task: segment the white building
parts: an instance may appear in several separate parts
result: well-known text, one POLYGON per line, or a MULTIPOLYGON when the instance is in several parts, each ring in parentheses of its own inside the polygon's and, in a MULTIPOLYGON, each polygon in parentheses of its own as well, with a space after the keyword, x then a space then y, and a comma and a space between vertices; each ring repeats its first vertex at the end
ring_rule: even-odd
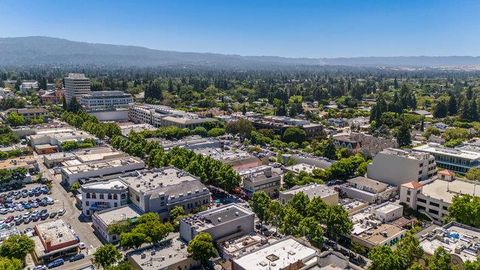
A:
POLYGON ((317 266, 317 250, 302 243, 290 236, 272 244, 238 258, 232 260, 232 270, 249 270, 253 269, 260 270, 272 270, 295 269, 310 269, 310 267, 317 266))
POLYGON ((137 123, 147 123, 152 125, 156 127, 167 126, 176 126, 182 128, 193 128, 201 125, 208 122, 213 122, 218 120, 211 118, 200 118, 197 114, 184 112, 185 111, 176 110, 167 106, 153 105, 138 105, 136 104, 129 107, 129 117, 132 122, 137 123))
POLYGON ((432 178, 436 173, 436 165, 434 157, 427 153, 423 153, 406 150, 390 148, 387 148, 375 155, 373 162, 368 165, 367 174, 369 178, 393 185, 398 186, 413 180, 420 181, 426 180, 432 178))
POLYGON ((256 167, 249 169, 241 171, 239 173, 243 181, 242 186, 243 188, 249 196, 258 191, 262 191, 271 197, 277 196, 280 189, 281 183, 281 175, 270 166, 262 165, 263 166, 256 167))
POLYGON ((20 84, 19 89, 22 93, 26 93, 31 90, 35 90, 35 91, 39 89, 39 85, 37 81, 23 81, 21 85, 20 84))
POLYGON ((157 212, 161 218, 165 219, 169 218, 170 210, 177 206, 183 207, 186 213, 188 213, 202 206, 210 204, 210 192, 205 185, 201 183, 200 179, 182 170, 172 167, 164 167, 166 168, 146 170, 131 172, 119 177, 129 187, 130 201, 144 212, 157 212))
POLYGON ((339 196, 338 192, 332 188, 325 185, 319 184, 309 184, 311 185, 300 186, 296 186, 290 189, 285 191, 281 191, 279 197, 279 201, 284 204, 288 203, 295 195, 302 192, 309 197, 310 200, 316 197, 320 197, 327 205, 334 205, 338 204, 339 196))
POLYGON ((401 218, 403 215, 403 206, 387 202, 374 209, 374 213, 377 219, 378 219, 383 222, 390 222, 397 219, 401 218))
POLYGON ((66 182, 70 186, 76 182, 81 179, 86 179, 105 176, 114 174, 123 173, 131 171, 143 169, 145 167, 145 163, 141 160, 137 158, 131 157, 123 157, 116 159, 106 160, 84 163, 77 164, 61 168, 62 180, 66 182))
POLYGON ((207 210, 199 213, 193 216, 182 219, 180 223, 180 237, 186 241, 192 240, 197 234, 202 232, 209 233, 212 237, 214 241, 219 241, 219 242, 244 235, 254 232, 254 222, 255 214, 251 211, 239 205, 231 203, 220 207, 207 210))
POLYGON ((106 242, 111 243, 115 243, 119 241, 119 236, 115 234, 110 234, 108 231, 108 226, 118 222, 129 220, 133 221, 141 215, 141 211, 137 208, 131 205, 126 205, 117 208, 109 209, 99 212, 95 212, 92 217, 92 225, 95 230, 106 242))
POLYGON ((80 102, 83 107, 88 111, 102 111, 113 110, 119 108, 128 108, 129 105, 133 103, 133 98, 131 94, 126 93, 122 91, 94 91, 88 94, 82 96, 80 102))
POLYGON ((111 181, 102 182, 90 183, 82 185, 80 190, 82 198, 82 213, 87 216, 90 216, 97 211, 101 211, 112 208, 116 208, 128 204, 128 186, 120 180, 109 180, 111 181))
POLYGON ((350 198, 361 200, 370 203, 378 203, 387 200, 398 193, 398 188, 379 181, 360 176, 348 180, 344 185, 339 186, 339 187, 343 194, 350 198))
POLYGON ((415 181, 403 184, 400 188, 400 201, 407 204, 411 208, 420 212, 424 213, 438 223, 441 223, 448 214, 448 209, 455 195, 463 194, 467 194, 476 196, 480 196, 480 189, 475 182, 472 182, 459 180, 447 181, 438 179, 423 184, 415 181))
POLYGON ((90 80, 83 74, 75 73, 71 73, 66 77, 64 78, 65 88, 65 99, 68 104, 70 103, 72 98, 76 97, 77 101, 80 102, 82 96, 91 93, 91 85, 90 80))

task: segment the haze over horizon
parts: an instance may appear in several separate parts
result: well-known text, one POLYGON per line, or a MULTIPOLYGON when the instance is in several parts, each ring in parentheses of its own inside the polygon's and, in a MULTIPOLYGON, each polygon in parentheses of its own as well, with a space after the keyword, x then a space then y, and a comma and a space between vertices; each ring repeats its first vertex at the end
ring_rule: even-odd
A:
POLYGON ((478 32, 480 5, 479 1, 412 1, 346 1, 243 1, 239 2, 214 0, 206 1, 117 1, 114 6, 111 1, 59 1, 47 0, 43 1, 5 0, 0 2, 0 15, 2 19, 0 37, 45 36, 84 42, 140 46, 153 49, 186 52, 204 52, 250 56, 272 56, 318 58, 388 56, 480 56, 480 36, 478 32))

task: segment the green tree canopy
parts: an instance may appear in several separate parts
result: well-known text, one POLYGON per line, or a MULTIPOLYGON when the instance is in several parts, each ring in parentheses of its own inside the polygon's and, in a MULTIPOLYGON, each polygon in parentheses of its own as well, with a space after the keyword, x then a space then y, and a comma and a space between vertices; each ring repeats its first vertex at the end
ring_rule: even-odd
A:
POLYGON ((206 265, 209 259, 217 255, 217 251, 214 246, 212 238, 210 234, 202 232, 198 234, 189 242, 188 246, 187 251, 193 255, 193 259, 200 261, 202 265, 206 265))
POLYGON ((97 249, 93 255, 93 262, 96 266, 100 266, 104 268, 104 269, 115 264, 116 263, 122 258, 122 254, 120 252, 114 245, 110 244, 106 244, 106 245, 101 246, 97 249))
POLYGON ((35 245, 33 240, 27 236, 22 234, 20 235, 13 235, 4 240, 0 246, 0 256, 2 257, 15 258, 24 261, 26 255, 33 251, 35 245))
POLYGON ((288 127, 284 132, 282 136, 282 140, 286 142, 292 142, 301 143, 306 140, 306 134, 304 130, 298 127, 288 127))

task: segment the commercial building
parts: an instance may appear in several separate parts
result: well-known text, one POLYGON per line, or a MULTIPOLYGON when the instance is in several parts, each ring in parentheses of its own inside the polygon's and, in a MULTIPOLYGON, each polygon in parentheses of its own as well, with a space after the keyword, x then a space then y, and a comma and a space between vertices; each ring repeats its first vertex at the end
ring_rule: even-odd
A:
POLYGON ((78 253, 79 239, 67 223, 61 219, 55 220, 35 225, 34 229, 37 236, 33 237, 35 245, 33 255, 35 261, 39 263, 45 264, 58 258, 74 255, 78 253))
POLYGON ((197 135, 192 135, 194 136, 189 136, 181 139, 172 141, 160 138, 150 138, 146 141, 151 141, 158 142, 162 145, 165 151, 168 151, 175 147, 185 148, 191 150, 201 149, 206 148, 221 148, 223 145, 221 141, 215 138, 203 138, 197 135))
POLYGON ((399 149, 387 148, 375 155, 373 162, 368 165, 367 170, 367 174, 369 178, 393 185, 398 186, 413 180, 422 181, 432 178, 436 173, 436 166, 435 159, 431 154, 399 149))
POLYGON ((156 128, 149 124, 143 123, 139 124, 131 123, 133 122, 128 122, 126 123, 120 123, 118 124, 121 130, 121 134, 124 136, 128 136, 129 135, 131 131, 137 132, 141 132, 147 130, 155 130, 156 128))
POLYGON ((39 85, 37 81, 23 81, 19 87, 20 92, 25 93, 23 94, 27 93, 32 90, 37 91, 39 89, 39 85))
POLYGON ((374 208, 374 214, 376 218, 383 222, 390 222, 400 218, 403 216, 403 206, 400 205, 387 202, 374 208))
POLYGON ((98 139, 86 132, 82 131, 75 130, 65 131, 58 130, 57 132, 42 133, 38 133, 34 135, 27 136, 27 140, 37 153, 42 154, 52 153, 56 152, 61 149, 62 143, 67 142, 82 142, 87 139, 97 142, 98 139))
POLYGON ((198 148, 193 150, 195 153, 210 157, 214 159, 230 165, 232 166, 234 170, 239 171, 257 167, 262 165, 262 161, 258 158, 245 151, 241 150, 229 150, 225 151, 220 148, 198 148))
POLYGON ((432 256, 437 249, 441 247, 449 253, 450 253, 453 265, 460 265, 468 261, 476 261, 480 253, 480 231, 479 229, 455 222, 451 222, 441 227, 437 228, 420 236, 420 245, 427 256, 432 256))
POLYGON ((352 241, 368 249, 378 246, 393 246, 406 234, 406 230, 391 224, 380 224, 380 225, 368 227, 369 228, 359 233, 354 232, 351 236, 352 241))
POLYGON ((302 269, 306 269, 317 264, 317 250, 306 245, 291 237, 288 237, 238 258, 232 260, 232 270, 248 270, 252 269, 265 270, 302 269))
POLYGON ((277 172, 270 166, 263 165, 258 167, 253 168, 241 171, 239 173, 242 178, 243 182, 242 187, 247 192, 247 196, 251 196, 255 192, 259 191, 263 191, 271 197, 277 196, 281 186, 281 175, 277 172))
MULTIPOLYGON (((321 135, 324 127, 320 124, 312 123, 308 120, 293 118, 285 116, 260 116, 254 115, 251 117, 246 116, 247 119, 251 122, 255 128, 260 129, 271 129, 278 134, 282 134, 288 127, 298 127, 302 128, 305 132, 308 138, 313 138, 321 135)), ((240 116, 243 118, 244 116, 240 116)))
POLYGON ((279 201, 284 204, 288 203, 296 194, 301 192, 308 196, 310 200, 311 199, 318 197, 322 199, 327 205, 334 205, 338 204, 339 196, 338 192, 332 188, 325 185, 319 184, 309 184, 311 185, 300 186, 296 186, 288 190, 284 191, 280 191, 279 201))
POLYGON ((314 170, 319 169, 321 168, 309 164, 303 163, 299 163, 289 166, 285 167, 285 169, 287 172, 291 172, 297 175, 301 172, 305 172, 309 174, 312 174, 314 170))
POLYGON ((82 198, 82 213, 86 216, 90 216, 97 211, 101 211, 112 208, 116 208, 128 204, 128 186, 119 180, 109 180, 111 181, 102 182, 90 183, 82 185, 80 191, 82 198))
POLYGON ((202 232, 209 233, 212 237, 214 241, 222 242, 230 238, 234 238, 254 232, 254 222, 255 214, 239 205, 231 203, 217 208, 207 210, 199 213, 193 216, 182 219, 180 223, 180 234, 181 238, 188 242, 194 238, 197 234, 202 232))
POLYGON ((169 237, 164 241, 155 246, 150 246, 138 249, 128 254, 128 259, 132 266, 137 270, 158 270, 160 269, 165 270, 192 269, 199 266, 200 262, 194 260, 187 250, 187 244, 179 238, 179 233, 169 234, 169 237))
POLYGON ((95 212, 92 217, 92 225, 98 235, 100 235, 103 240, 109 243, 115 243, 119 241, 119 235, 109 233, 108 229, 109 225, 111 225, 123 221, 129 220, 133 222, 141 215, 141 210, 134 206, 130 205, 125 205, 120 207, 111 209, 107 209, 99 212, 95 212))
POLYGON ((44 108, 12 108, 3 112, 3 117, 6 118, 8 114, 12 113, 14 112, 23 117, 26 119, 30 120, 36 118, 42 118, 42 119, 48 115, 48 111, 44 108))
POLYGON ((83 95, 91 94, 91 85, 90 80, 83 74, 75 73, 71 73, 66 77, 64 78, 65 90, 65 99, 68 105, 74 97, 75 97, 79 103, 83 95))
POLYGON ((185 212, 188 213, 195 209, 210 204, 210 191, 201 182, 198 178, 186 172, 174 167, 164 167, 166 168, 137 171, 126 174, 118 177, 129 187, 130 201, 144 212, 158 212, 161 218, 166 219, 169 217, 170 210, 176 206, 180 206, 184 208, 185 212))
POLYGON ((98 111, 113 110, 119 108, 128 108, 129 105, 133 103, 133 99, 132 95, 118 90, 114 90, 110 91, 94 91, 81 97, 80 104, 88 111, 98 111))
POLYGON ((454 171, 458 173, 464 174, 471 168, 480 166, 480 151, 476 151, 466 150, 470 148, 448 148, 436 143, 431 143, 412 148, 416 151, 428 153, 435 157, 435 161, 439 167, 454 171))
POLYGON ((455 195, 463 194, 467 194, 476 196, 480 196, 480 190, 475 182, 459 180, 446 181, 444 180, 438 179, 433 181, 429 181, 424 183, 419 183, 415 181, 403 184, 400 188, 400 201, 407 204, 411 208, 420 212, 424 213, 438 223, 441 223, 448 214, 448 209, 455 195))
POLYGON ((142 105, 134 104, 129 107, 129 117, 132 122, 137 123, 145 123, 150 124, 156 127, 167 126, 176 126, 182 128, 193 128, 204 124, 204 123, 217 121, 216 119, 210 118, 201 118, 197 115, 193 113, 189 113, 178 110, 172 108, 167 106, 155 105, 142 105))
POLYGON ((129 156, 123 152, 117 151, 109 147, 101 147, 97 146, 92 148, 86 148, 74 150, 70 152, 63 152, 57 153, 47 154, 43 156, 43 162, 47 168, 57 167, 62 166, 69 166, 76 165, 89 162, 99 161, 103 161, 111 159, 115 159, 124 157, 129 156))
POLYGON ((389 199, 393 196, 397 194, 398 188, 379 181, 360 176, 347 180, 347 182, 339 187, 342 193, 346 196, 350 198, 361 200, 370 203, 377 203, 382 202, 389 199))
POLYGON ((66 182, 70 186, 81 179, 86 179, 94 177, 98 177, 138 170, 145 168, 145 163, 141 160, 137 158, 131 157, 124 157, 116 159, 84 163, 74 165, 61 168, 62 180, 66 182))
POLYGON ((330 167, 333 163, 329 160, 323 157, 318 157, 308 154, 283 154, 281 158, 285 161, 289 161, 287 160, 291 159, 296 162, 294 163, 300 164, 302 163, 317 167, 321 169, 324 169, 330 167))

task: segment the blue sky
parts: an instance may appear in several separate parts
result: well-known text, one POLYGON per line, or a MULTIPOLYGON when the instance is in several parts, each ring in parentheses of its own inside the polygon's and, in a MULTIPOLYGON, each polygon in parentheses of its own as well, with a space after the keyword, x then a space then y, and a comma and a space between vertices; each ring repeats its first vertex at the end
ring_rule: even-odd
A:
POLYGON ((273 55, 293 57, 403 56, 418 55, 467 55, 480 56, 480 1, 474 0, 326 0, 257 1, 245 0, 136 0, 0 0, 0 37, 7 37, 39 35, 64 38, 79 41, 143 46, 156 49, 248 55, 273 55))

